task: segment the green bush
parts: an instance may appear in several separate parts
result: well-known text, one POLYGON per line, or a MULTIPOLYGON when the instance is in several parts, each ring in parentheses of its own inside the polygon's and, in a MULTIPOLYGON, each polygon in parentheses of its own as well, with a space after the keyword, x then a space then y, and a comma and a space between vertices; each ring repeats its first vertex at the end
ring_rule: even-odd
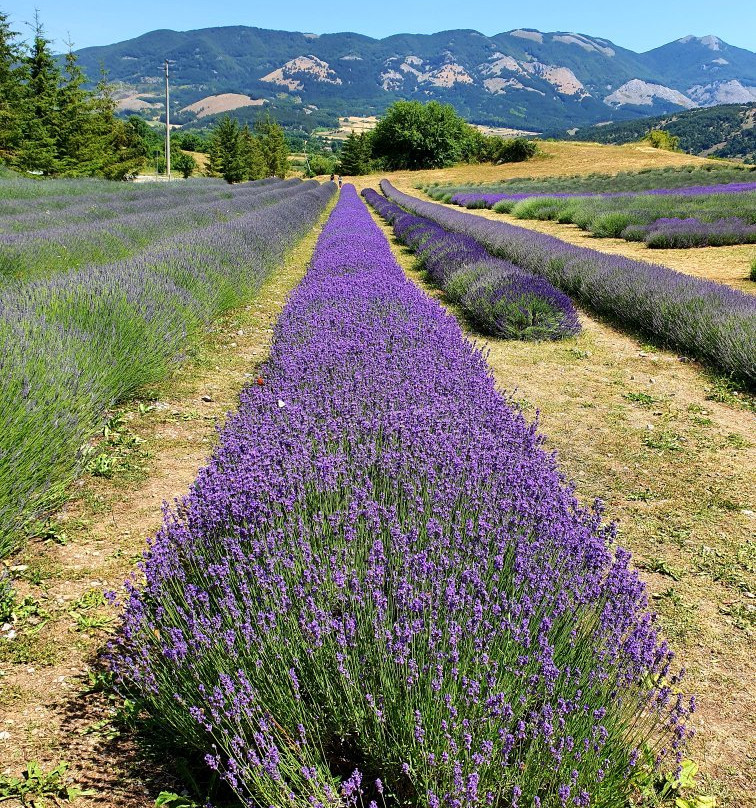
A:
POLYGON ((620 238, 622 233, 633 221, 632 217, 627 214, 619 212, 610 212, 598 215, 592 221, 591 229, 595 237, 600 238, 620 238))
POLYGON ((750 275, 750 279, 755 282, 756 282, 756 258, 755 258, 751 260, 750 275))

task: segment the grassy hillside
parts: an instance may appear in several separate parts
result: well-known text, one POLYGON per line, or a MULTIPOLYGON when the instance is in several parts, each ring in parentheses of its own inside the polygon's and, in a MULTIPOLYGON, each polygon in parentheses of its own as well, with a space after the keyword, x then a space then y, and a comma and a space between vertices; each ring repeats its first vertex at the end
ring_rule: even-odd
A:
POLYGON ((680 138, 680 148, 691 154, 741 159, 752 163, 756 162, 756 103, 748 104, 730 104, 623 122, 581 128, 573 131, 570 137, 575 140, 590 141, 607 144, 623 144, 639 140, 653 129, 663 129, 680 138))

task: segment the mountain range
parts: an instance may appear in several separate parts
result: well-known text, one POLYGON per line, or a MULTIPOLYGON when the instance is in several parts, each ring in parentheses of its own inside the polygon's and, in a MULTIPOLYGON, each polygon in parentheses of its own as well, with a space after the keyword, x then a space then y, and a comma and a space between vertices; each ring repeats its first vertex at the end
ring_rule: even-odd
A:
POLYGON ((181 32, 160 29, 121 43, 78 50, 79 61, 91 77, 104 65, 117 85, 120 110, 159 117, 162 107, 162 64, 168 58, 172 77, 172 119, 179 123, 201 122, 223 111, 258 112, 261 106, 285 109, 304 126, 335 116, 379 114, 396 99, 435 99, 453 104, 459 112, 475 122, 537 132, 628 119, 726 103, 756 102, 756 53, 729 45, 715 36, 686 36, 648 52, 636 53, 605 39, 577 33, 517 29, 490 37, 473 30, 453 30, 430 35, 401 34, 378 40, 355 33, 311 34, 232 26, 181 32))

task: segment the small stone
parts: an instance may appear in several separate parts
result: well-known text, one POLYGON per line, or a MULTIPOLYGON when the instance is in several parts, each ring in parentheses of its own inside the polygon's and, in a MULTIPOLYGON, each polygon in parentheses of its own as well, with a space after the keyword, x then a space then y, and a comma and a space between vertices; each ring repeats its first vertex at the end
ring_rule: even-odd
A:
POLYGON ((213 402, 213 398, 210 395, 206 394, 201 396, 201 400, 204 402, 208 403, 213 402))

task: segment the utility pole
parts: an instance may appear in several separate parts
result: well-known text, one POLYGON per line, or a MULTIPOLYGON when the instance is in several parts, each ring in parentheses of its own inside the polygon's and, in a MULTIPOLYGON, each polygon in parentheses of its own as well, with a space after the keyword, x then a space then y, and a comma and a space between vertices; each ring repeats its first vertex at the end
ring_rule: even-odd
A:
POLYGON ((171 177, 170 148, 170 124, 169 101, 169 62, 166 58, 165 63, 165 102, 166 112, 165 110, 166 122, 165 151, 166 166, 167 180, 170 181, 171 177))

